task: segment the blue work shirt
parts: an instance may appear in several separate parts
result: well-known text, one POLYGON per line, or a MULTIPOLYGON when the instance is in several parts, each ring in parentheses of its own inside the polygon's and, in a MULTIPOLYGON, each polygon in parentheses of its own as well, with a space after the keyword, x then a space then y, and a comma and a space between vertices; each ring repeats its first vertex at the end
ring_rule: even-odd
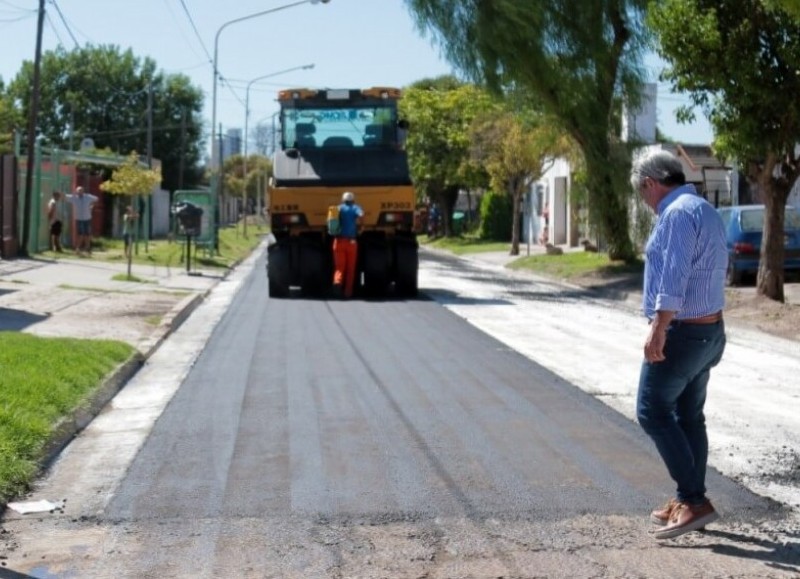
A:
POLYGON ((701 317, 721 311, 724 306, 725 277, 728 259, 724 226, 718 213, 713 206, 695 192, 694 185, 683 185, 670 192, 657 206, 657 220, 646 245, 646 260, 644 276, 643 309, 646 318, 654 319, 657 311, 676 311, 675 319, 687 319, 701 317))
POLYGON ((357 237, 358 229, 357 219, 363 216, 363 211, 361 207, 354 203, 342 203, 339 207, 339 213, 340 237, 354 239, 357 237))

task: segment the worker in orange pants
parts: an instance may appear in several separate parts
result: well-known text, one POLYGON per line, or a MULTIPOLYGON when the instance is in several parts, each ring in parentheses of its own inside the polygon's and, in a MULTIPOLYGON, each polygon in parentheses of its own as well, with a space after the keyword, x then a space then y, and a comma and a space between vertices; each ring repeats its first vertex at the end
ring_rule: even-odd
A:
POLYGON ((363 213, 362 208, 355 204, 355 198, 353 192, 345 192, 342 196, 342 203, 339 207, 339 233, 333 241, 334 265, 335 269, 333 283, 335 294, 348 298, 352 297, 354 289, 357 264, 358 247, 357 242, 358 230, 363 213))

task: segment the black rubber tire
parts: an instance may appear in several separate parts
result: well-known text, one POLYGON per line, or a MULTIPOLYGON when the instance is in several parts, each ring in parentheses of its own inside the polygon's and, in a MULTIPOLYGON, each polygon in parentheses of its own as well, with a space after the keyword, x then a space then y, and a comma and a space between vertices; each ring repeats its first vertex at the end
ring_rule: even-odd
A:
POLYGON ((280 247, 269 247, 267 265, 268 287, 268 293, 270 298, 284 298, 289 296, 289 286, 288 257, 285 249, 280 247))
POLYGON ((389 284, 389 253, 385 247, 381 245, 366 245, 363 249, 363 257, 364 291, 366 295, 373 297, 382 297, 386 295, 389 284))
POLYGON ((396 261, 395 294, 399 297, 413 298, 418 296, 418 255, 416 245, 408 244, 404 244, 396 246, 396 261))
POLYGON ((732 263, 729 260, 728 267, 726 273, 726 285, 732 287, 736 286, 741 285, 744 276, 743 272, 735 270, 732 263))

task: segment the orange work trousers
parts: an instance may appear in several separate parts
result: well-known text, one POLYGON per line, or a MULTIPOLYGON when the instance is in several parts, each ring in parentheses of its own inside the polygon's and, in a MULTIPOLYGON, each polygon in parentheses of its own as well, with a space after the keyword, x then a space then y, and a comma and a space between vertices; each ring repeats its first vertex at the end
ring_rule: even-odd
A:
POLYGON ((343 297, 348 298, 353 296, 357 263, 357 243, 355 239, 343 238, 336 238, 333 243, 334 263, 335 269, 333 283, 343 288, 343 297))

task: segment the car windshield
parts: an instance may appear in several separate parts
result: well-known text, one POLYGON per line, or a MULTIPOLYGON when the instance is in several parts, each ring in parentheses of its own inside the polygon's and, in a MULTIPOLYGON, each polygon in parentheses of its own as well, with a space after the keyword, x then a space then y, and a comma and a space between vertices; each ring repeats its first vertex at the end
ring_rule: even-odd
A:
MULTIPOLYGON (((751 232, 763 231, 764 217, 764 208, 755 208, 753 209, 742 210, 740 219, 742 231, 751 232)), ((787 207, 785 211, 785 230, 796 230, 800 229, 800 215, 794 207, 787 207)))

